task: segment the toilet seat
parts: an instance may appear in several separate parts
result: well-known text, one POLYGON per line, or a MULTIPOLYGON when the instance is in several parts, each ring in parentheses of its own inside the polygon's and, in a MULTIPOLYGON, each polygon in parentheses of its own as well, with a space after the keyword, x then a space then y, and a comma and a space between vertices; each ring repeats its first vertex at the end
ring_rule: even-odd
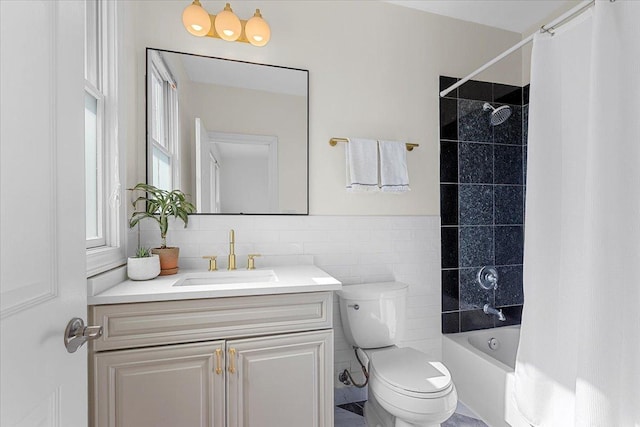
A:
POLYGON ((431 361, 427 355, 417 350, 410 348, 398 348, 395 347, 372 353, 370 357, 370 365, 371 375, 375 377, 380 385, 388 388, 402 395, 409 397, 427 399, 439 398, 451 392, 453 386, 450 373, 442 363, 431 361))

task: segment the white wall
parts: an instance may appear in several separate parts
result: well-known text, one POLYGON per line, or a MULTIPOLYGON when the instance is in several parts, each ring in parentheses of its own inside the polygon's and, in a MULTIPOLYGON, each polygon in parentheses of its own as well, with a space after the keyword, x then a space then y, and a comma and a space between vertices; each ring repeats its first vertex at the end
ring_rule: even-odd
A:
MULTIPOLYGON (((188 1, 127 1, 129 12, 125 78, 130 86, 124 104, 129 106, 127 186, 144 179, 144 95, 145 47, 151 47, 307 69, 310 73, 310 217, 192 216, 188 230, 179 227, 168 234, 169 243, 181 246, 181 265, 202 267, 200 255, 226 254, 228 229, 237 229, 237 254, 259 252, 269 256, 257 261, 260 266, 301 256, 313 256, 315 263, 346 284, 397 279, 410 284, 409 335, 406 343, 439 358, 441 354, 440 339, 439 135, 439 75, 463 76, 519 41, 522 35, 375 1, 264 1, 234 2, 234 11, 244 19, 259 7, 272 29, 271 42, 264 48, 189 35, 182 26, 181 14, 188 1), (345 192, 344 147, 329 147, 329 138, 350 136, 409 140, 421 146, 408 154, 412 192, 401 195, 379 194, 358 195, 345 192)), ((519 86, 522 74, 521 54, 517 52, 477 78, 519 86)), ((353 373, 360 371, 342 334, 336 306, 336 372, 352 364, 353 373)), ((143 245, 157 244, 157 231, 143 231, 143 245)), ((224 8, 224 1, 208 1, 205 5, 212 14, 224 8)))
MULTIPOLYGON (((264 256, 256 259, 256 267, 312 262, 347 285, 352 284, 396 280, 409 284, 406 335, 402 345, 417 348, 437 359, 441 359, 440 223, 439 216, 213 216, 199 215, 190 217, 188 228, 184 229, 181 222, 171 224, 167 238, 168 244, 180 246, 180 268, 194 268, 205 270, 208 261, 201 259, 205 255, 219 255, 218 267, 225 270, 227 264, 229 228, 235 229, 237 262, 238 268, 246 268, 246 254, 259 253, 264 256)), ((350 346, 345 340, 336 297, 334 297, 335 352, 334 367, 336 374, 349 367, 354 375, 359 376, 361 372, 350 346)), ((160 244, 158 228, 156 222, 146 221, 142 225, 141 240, 143 246, 154 247, 160 244)))
POLYGON ((265 207, 269 207, 269 197, 268 188, 269 174, 267 157, 255 156, 242 157, 221 157, 220 176, 220 203, 222 212, 264 212, 265 207))
MULTIPOLYGON (((583 0, 572 0, 567 2, 561 2, 556 10, 548 15, 547 17, 525 31, 522 35, 522 40, 540 29, 541 26, 549 23, 572 8, 577 6, 583 0)), ((522 59, 522 86, 526 85, 530 83, 531 56, 533 44, 533 42, 526 45, 521 49, 522 59)))
MULTIPOLYGON (((234 10, 241 18, 249 18, 258 7, 272 28, 272 39, 266 47, 258 48, 242 43, 230 43, 217 39, 192 37, 182 26, 181 13, 188 1, 126 1, 130 28, 124 39, 132 41, 127 54, 126 77, 132 85, 124 104, 130 106, 131 125, 128 134, 128 186, 144 179, 144 95, 145 47, 151 47, 308 69, 310 73, 310 214, 439 215, 438 158, 438 75, 463 76, 521 39, 519 34, 431 14, 377 1, 242 1, 233 4, 234 10), (355 136, 392 139, 407 139, 422 146, 408 155, 412 191, 404 195, 374 194, 359 195, 345 192, 344 151, 343 145, 333 148, 327 144, 330 137, 355 136)), ((517 53, 483 73, 479 78, 511 84, 521 84, 521 56, 517 53)), ((212 14, 224 7, 224 1, 208 1, 205 5, 212 14)))
MULTIPOLYGON (((305 97, 208 84, 188 83, 182 87, 187 95, 190 113, 187 123, 193 123, 195 117, 201 118, 208 131, 259 135, 276 136, 278 144, 278 181, 279 197, 278 212, 292 212, 305 213, 307 208, 306 191, 306 180, 297 178, 306 176, 307 162, 306 142, 307 134, 307 101, 305 97), (226 102, 214 102, 222 98, 226 102)), ((256 200, 250 212, 267 212, 268 210, 256 200)), ((182 146, 190 146, 184 151, 189 151, 195 137, 191 126, 191 138, 182 141, 182 146)), ((240 212, 227 206, 222 206, 222 212, 240 212)), ((240 193, 248 188, 238 182, 236 187, 240 193)), ((252 183, 246 179, 241 182, 252 183)))

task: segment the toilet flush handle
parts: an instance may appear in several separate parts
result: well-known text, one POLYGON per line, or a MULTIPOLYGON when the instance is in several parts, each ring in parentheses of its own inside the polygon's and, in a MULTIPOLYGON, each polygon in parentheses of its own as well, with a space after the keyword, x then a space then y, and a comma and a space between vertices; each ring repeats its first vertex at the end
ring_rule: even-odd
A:
POLYGON ((347 307, 352 308, 355 310, 359 310, 359 305, 357 304, 353 304, 351 305, 347 305, 347 307))

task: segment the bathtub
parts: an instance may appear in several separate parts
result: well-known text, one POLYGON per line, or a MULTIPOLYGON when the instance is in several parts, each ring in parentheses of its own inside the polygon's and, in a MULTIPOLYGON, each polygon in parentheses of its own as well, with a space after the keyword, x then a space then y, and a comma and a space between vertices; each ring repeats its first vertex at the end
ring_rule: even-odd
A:
POLYGON ((520 330, 520 326, 512 326, 453 334, 443 335, 443 361, 451 373, 459 396, 459 400, 479 416, 491 427, 526 427, 530 426, 518 412, 512 398, 515 362, 520 330))

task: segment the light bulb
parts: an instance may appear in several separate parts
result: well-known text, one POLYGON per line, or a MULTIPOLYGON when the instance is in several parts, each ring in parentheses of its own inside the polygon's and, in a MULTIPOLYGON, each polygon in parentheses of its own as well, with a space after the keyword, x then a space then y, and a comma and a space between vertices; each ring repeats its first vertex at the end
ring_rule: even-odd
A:
POLYGON ((208 13, 201 5, 199 0, 194 0, 193 3, 185 8, 182 16, 183 24, 188 32, 195 36, 203 37, 211 30, 211 20, 208 13))
POLYGON ((248 20, 245 26, 245 33, 248 40, 252 45, 257 46, 264 46, 269 42, 270 38, 270 28, 266 21, 263 19, 259 9, 256 9, 254 16, 248 20))
POLYGON ((242 29, 241 21, 233 12, 228 2, 223 10, 216 17, 214 21, 214 26, 216 31, 221 38, 228 41, 235 41, 240 37, 242 29))

